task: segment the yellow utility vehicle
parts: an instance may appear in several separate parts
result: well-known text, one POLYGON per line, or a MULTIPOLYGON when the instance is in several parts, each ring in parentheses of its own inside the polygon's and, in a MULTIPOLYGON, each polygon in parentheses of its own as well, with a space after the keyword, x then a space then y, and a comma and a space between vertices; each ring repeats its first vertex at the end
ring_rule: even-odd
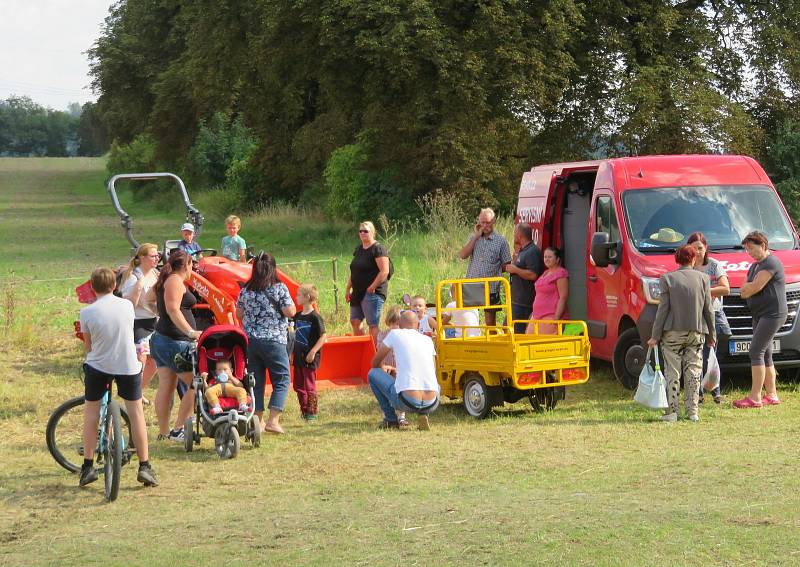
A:
POLYGON ((464 407, 471 416, 480 419, 486 417, 493 407, 516 402, 527 396, 535 411, 551 410, 564 395, 565 386, 585 383, 589 378, 590 343, 586 325, 583 321, 532 321, 534 334, 515 334, 511 313, 510 286, 506 278, 455 279, 439 281, 436 291, 436 318, 439 323, 436 330, 437 373, 442 395, 452 399, 462 398, 464 407), (504 325, 490 326, 480 323, 480 313, 493 308, 505 314, 504 325), (502 287, 505 303, 490 306, 490 284, 495 282, 502 287))

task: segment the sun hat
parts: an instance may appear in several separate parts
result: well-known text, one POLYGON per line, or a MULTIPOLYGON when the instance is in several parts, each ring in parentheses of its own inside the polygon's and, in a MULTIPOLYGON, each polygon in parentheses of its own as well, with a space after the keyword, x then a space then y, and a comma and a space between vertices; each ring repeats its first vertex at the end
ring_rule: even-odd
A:
POLYGON ((677 231, 671 228, 662 228, 656 233, 651 234, 649 238, 652 240, 670 243, 675 243, 679 242, 683 239, 684 235, 677 231))
POLYGON ((194 232, 194 227, 192 223, 188 223, 188 222, 182 225, 180 230, 183 231, 187 230, 193 232, 194 232))

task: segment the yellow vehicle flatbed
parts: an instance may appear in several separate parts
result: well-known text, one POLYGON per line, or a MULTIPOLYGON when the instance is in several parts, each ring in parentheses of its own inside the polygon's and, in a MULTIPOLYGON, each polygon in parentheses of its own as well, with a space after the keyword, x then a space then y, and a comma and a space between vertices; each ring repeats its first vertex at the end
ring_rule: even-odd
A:
POLYGON ((533 334, 515 334, 511 315, 510 286, 505 278, 444 279, 437 286, 436 300, 437 334, 437 373, 442 395, 454 399, 461 398, 467 412, 474 417, 483 418, 496 406, 516 402, 527 396, 535 410, 550 409, 564 396, 564 387, 584 383, 589 379, 590 344, 586 324, 582 321, 531 321, 533 334), (490 326, 480 324, 479 312, 494 308, 505 313, 504 325, 490 326), (503 288, 505 304, 489 305, 490 285, 495 282, 503 288), (452 324, 453 319, 471 319, 473 324, 452 324), (453 302, 447 306, 441 305, 448 292, 453 302))

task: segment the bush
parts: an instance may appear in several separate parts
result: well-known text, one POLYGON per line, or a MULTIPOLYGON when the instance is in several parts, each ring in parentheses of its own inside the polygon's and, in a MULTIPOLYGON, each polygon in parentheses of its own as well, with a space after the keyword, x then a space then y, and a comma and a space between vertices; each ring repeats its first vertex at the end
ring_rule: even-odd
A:
POLYGON ((228 175, 235 163, 240 168, 248 162, 256 145, 256 140, 252 133, 243 123, 240 117, 233 118, 228 114, 216 112, 208 123, 201 121, 199 131, 192 148, 189 153, 189 167, 190 173, 195 181, 213 187, 225 184, 228 180, 228 175))
POLYGON ((259 186, 262 180, 261 172, 251 164, 251 158, 256 146, 253 146, 246 154, 233 161, 225 173, 225 178, 224 189, 230 194, 225 198, 231 203, 233 203, 233 199, 237 199, 234 209, 242 208, 246 210, 251 210, 256 208, 261 204, 259 200, 255 195, 254 188, 259 186))
POLYGON ((125 173, 136 173, 153 172, 158 170, 155 155, 156 142, 150 134, 139 134, 129 144, 121 145, 115 140, 112 144, 106 166, 110 175, 125 173))
MULTIPOLYGON (((106 165, 106 169, 110 176, 126 173, 148 173, 160 171, 161 167, 156 159, 156 142, 150 134, 139 134, 129 144, 121 145, 116 140, 112 143, 106 165)), ((129 183, 128 187, 135 187, 132 196, 135 201, 156 200, 155 207, 163 210, 173 208, 171 201, 166 195, 172 183, 170 180, 144 183, 138 182, 134 185, 129 183)))
POLYGON ((391 219, 400 219, 414 214, 415 208, 411 192, 397 182, 397 172, 391 169, 373 171, 368 168, 370 145, 363 134, 357 143, 340 147, 332 152, 323 174, 326 190, 324 209, 331 215, 356 221, 368 218, 377 218, 382 214, 391 219))
POLYGON ((221 220, 231 214, 241 215, 243 210, 243 195, 234 189, 230 189, 226 187, 219 187, 198 193, 193 199, 194 204, 203 214, 207 219, 221 220))
POLYGON ((767 149, 769 162, 776 178, 776 187, 784 204, 795 222, 800 218, 800 124, 793 120, 787 120, 780 127, 767 149))

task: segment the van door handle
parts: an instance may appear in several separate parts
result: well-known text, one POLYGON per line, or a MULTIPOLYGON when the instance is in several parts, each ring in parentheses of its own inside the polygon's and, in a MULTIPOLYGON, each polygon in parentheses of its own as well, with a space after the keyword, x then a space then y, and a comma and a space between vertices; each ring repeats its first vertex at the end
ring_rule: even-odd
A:
POLYGON ((596 275, 589 275, 588 278, 589 281, 591 282, 595 282, 599 279, 598 278, 596 275))

